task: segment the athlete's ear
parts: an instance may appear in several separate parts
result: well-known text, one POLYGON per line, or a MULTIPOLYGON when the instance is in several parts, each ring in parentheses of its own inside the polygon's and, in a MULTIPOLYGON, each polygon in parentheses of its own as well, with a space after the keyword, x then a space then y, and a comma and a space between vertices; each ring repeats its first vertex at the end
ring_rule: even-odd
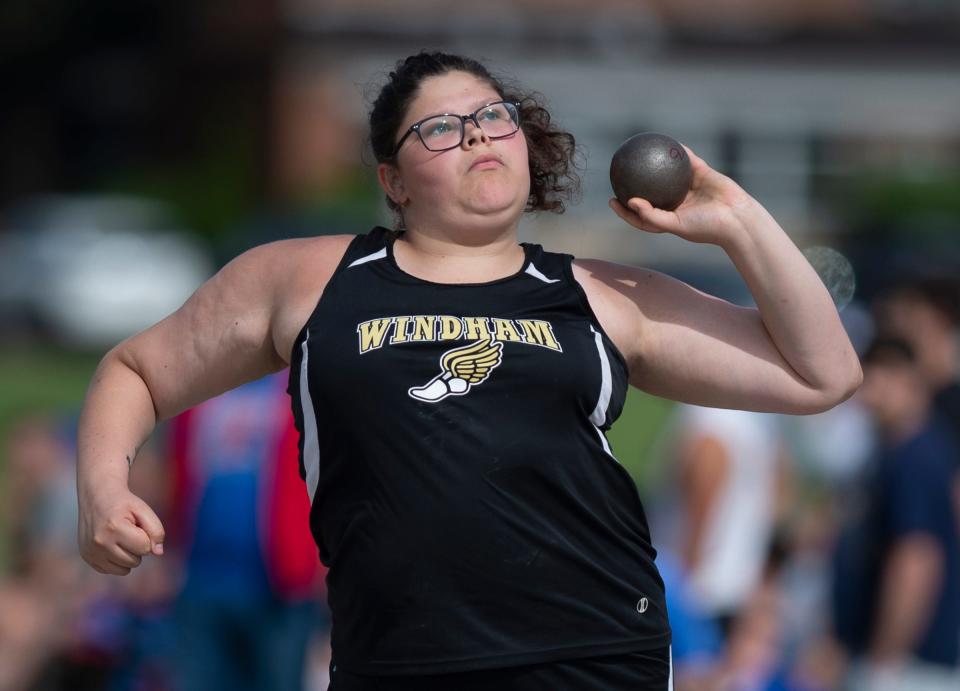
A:
POLYGON ((387 163, 380 163, 377 168, 377 174, 379 183, 391 200, 400 206, 404 206, 408 200, 402 178, 398 169, 395 165, 387 163))

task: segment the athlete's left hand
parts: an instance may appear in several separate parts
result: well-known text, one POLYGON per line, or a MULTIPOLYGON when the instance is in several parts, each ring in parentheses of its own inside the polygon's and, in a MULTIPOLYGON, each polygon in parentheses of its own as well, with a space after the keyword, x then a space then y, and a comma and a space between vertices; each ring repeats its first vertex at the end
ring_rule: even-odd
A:
POLYGON ((732 179, 714 170, 690 149, 684 146, 690 159, 693 173, 691 187, 682 203, 673 212, 655 208, 645 199, 638 197, 630 198, 627 208, 615 198, 611 198, 609 205, 621 218, 634 227, 651 233, 670 233, 693 242, 723 245, 743 229, 745 221, 751 213, 755 213, 759 204, 732 179))

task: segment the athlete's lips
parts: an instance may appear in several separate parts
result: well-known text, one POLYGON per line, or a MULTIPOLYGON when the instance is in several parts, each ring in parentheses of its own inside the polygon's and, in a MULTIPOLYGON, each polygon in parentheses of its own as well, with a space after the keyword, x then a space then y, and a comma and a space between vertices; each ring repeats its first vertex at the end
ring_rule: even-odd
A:
POLYGON ((502 166, 503 163, 499 156, 487 153, 489 154, 481 154, 477 156, 471 164, 469 169, 471 170, 484 163, 494 162, 502 166))

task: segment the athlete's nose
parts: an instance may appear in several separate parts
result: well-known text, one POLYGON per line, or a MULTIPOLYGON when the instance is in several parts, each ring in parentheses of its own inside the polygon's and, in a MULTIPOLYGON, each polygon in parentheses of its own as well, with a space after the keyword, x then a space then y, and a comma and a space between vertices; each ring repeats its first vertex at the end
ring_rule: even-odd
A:
POLYGON ((475 118, 465 119, 463 127, 465 128, 463 140, 463 147, 468 149, 481 143, 488 143, 491 141, 489 137, 479 125, 475 118))

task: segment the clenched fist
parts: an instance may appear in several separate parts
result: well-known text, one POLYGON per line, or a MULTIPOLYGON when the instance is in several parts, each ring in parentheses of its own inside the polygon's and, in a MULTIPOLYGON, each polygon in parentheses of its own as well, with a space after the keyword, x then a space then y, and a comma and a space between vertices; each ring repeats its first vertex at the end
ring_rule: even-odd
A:
POLYGON ((125 487, 114 485, 79 491, 79 545, 81 557, 96 570, 106 574, 125 575, 140 564, 144 555, 153 554, 158 556, 163 554, 164 528, 154 511, 142 500, 125 487))

